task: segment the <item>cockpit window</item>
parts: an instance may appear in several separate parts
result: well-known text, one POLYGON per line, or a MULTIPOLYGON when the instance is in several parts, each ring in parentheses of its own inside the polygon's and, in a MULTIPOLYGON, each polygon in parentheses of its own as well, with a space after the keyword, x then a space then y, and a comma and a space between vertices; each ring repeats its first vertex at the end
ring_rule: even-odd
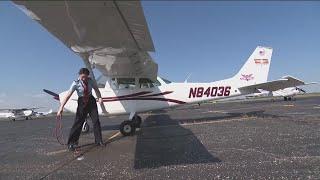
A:
POLYGON ((111 85, 113 89, 134 89, 135 87, 135 79, 133 78, 112 78, 111 85))
MULTIPOLYGON (((111 81, 110 85, 112 89, 135 89, 136 85, 135 84, 135 78, 112 78, 111 81)), ((139 88, 150 88, 158 86, 161 86, 161 84, 157 79, 154 81, 149 80, 151 79, 145 78, 140 78, 139 80, 139 84, 136 86, 139 88)), ((107 85, 105 84, 110 82, 110 79, 107 77, 102 75, 100 75, 96 80, 99 88, 103 88, 107 85)), ((172 83, 172 82, 164 78, 160 77, 157 78, 163 83, 168 84, 172 83)))
POLYGON ((160 86, 162 84, 157 80, 154 82, 149 79, 145 78, 140 78, 139 81, 140 88, 151 88, 156 86, 160 86))
POLYGON ((108 80, 106 76, 101 75, 101 77, 100 75, 97 79, 97 84, 99 88, 104 88, 107 81, 108 80))
POLYGON ((166 79, 162 78, 161 79, 167 84, 173 83, 172 82, 166 79))

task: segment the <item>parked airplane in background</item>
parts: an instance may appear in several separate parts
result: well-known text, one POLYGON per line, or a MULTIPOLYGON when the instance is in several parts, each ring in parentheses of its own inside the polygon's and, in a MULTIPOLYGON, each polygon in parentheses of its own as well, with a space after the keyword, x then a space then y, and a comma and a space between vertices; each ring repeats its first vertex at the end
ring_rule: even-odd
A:
MULTIPOLYGON (((284 101, 289 101, 293 100, 294 97, 300 94, 304 94, 307 92, 303 89, 298 87, 290 87, 288 88, 281 89, 274 91, 268 91, 261 89, 258 90, 260 91, 259 93, 255 93, 251 95, 246 96, 246 98, 266 97, 283 97, 284 101)), ((317 83, 307 83, 309 84, 305 84, 303 85, 315 84, 317 83)))
MULTIPOLYGON (((93 79, 99 86, 104 102, 98 109, 99 114, 129 114, 129 119, 121 123, 120 130, 123 135, 132 135, 141 123, 141 118, 137 113, 191 103, 203 102, 260 92, 257 89, 272 91, 305 84, 303 82, 290 76, 277 80, 267 82, 272 53, 272 48, 258 46, 237 74, 231 78, 209 83, 170 83, 163 79, 158 77, 158 67, 148 52, 154 51, 154 47, 143 12, 140 1, 15 1, 19 8, 32 19, 39 23, 67 46, 72 51, 80 56, 88 69, 93 79), (104 76, 109 77, 103 82, 96 82, 92 68, 98 69, 104 76)), ((75 92, 65 106, 68 111, 75 113, 77 108, 77 96, 75 92)), ((59 94, 44 90, 56 99, 61 101, 66 95, 66 91, 59 94)))
POLYGON ((47 112, 36 112, 35 109, 40 109, 38 108, 21 108, 19 109, 0 109, 1 113, 0 111, 0 118, 7 118, 13 121, 14 121, 19 118, 23 118, 27 120, 31 118, 33 117, 31 116, 35 116, 37 117, 41 116, 45 116, 53 112, 51 110, 47 112))
POLYGON ((49 111, 45 112, 36 112, 35 110, 33 116, 39 117, 46 116, 52 113, 53 112, 51 108, 49 111))

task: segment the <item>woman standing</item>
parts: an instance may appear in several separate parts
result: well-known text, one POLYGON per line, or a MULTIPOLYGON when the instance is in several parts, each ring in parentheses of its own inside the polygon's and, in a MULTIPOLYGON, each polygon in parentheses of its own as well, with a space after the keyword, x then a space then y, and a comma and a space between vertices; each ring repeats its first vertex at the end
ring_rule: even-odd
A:
POLYGON ((96 99, 92 95, 92 88, 94 89, 98 98, 99 103, 101 104, 103 103, 99 89, 89 76, 90 72, 87 68, 81 68, 79 71, 79 78, 73 82, 64 100, 63 100, 57 113, 57 116, 61 118, 63 111, 65 105, 72 95, 74 91, 77 91, 78 97, 78 105, 75 120, 71 129, 67 144, 70 151, 74 151, 76 146, 78 145, 78 141, 80 136, 82 127, 88 114, 89 114, 91 119, 92 119, 95 139, 95 143, 100 146, 104 146, 101 133, 101 127, 97 108, 96 99))

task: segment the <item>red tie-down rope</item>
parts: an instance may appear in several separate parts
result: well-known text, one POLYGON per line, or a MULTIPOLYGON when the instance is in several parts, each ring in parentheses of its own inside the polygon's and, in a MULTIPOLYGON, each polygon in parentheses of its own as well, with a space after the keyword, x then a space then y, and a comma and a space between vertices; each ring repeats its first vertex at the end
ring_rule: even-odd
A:
POLYGON ((56 125, 54 131, 53 130, 54 135, 61 146, 62 145, 67 145, 64 139, 63 133, 62 130, 62 117, 60 116, 56 116, 56 125))
MULTIPOLYGON (((62 128, 62 116, 60 115, 61 116, 56 116, 56 126, 53 133, 60 145, 67 145, 67 144, 64 139, 62 128)), ((74 152, 74 156, 78 156, 81 155, 80 150, 80 148, 75 148, 74 152)))

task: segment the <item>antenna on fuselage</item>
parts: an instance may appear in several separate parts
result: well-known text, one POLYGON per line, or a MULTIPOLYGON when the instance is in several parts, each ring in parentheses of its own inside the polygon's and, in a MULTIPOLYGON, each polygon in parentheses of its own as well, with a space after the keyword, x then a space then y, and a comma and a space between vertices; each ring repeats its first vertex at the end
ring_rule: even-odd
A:
POLYGON ((189 73, 189 74, 185 80, 184 83, 187 83, 188 81, 188 80, 192 74, 193 73, 189 73))

